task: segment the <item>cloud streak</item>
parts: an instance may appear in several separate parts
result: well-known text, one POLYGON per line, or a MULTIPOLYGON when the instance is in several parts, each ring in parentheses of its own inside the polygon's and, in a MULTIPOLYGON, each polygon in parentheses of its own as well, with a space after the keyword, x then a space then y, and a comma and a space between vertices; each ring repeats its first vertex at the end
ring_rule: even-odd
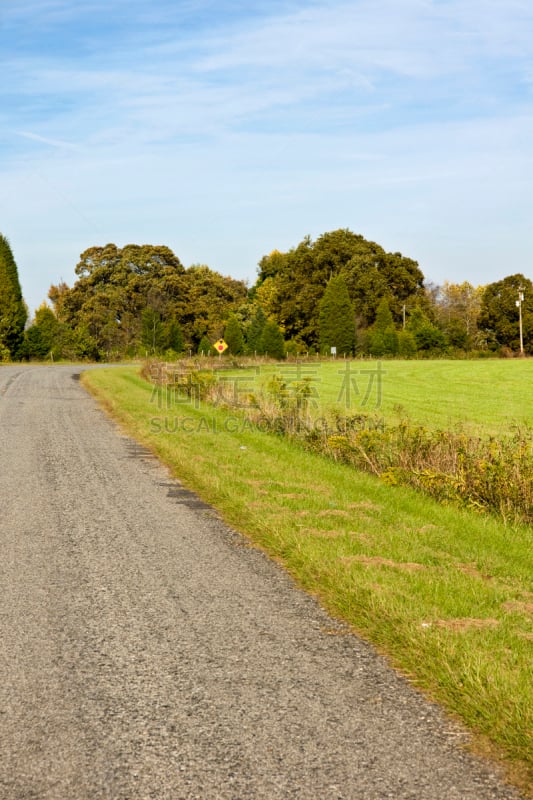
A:
POLYGON ((33 141, 50 146, 50 147, 75 151, 79 151, 81 149, 72 143, 50 138, 26 131, 17 131, 16 134, 21 137, 33 141))
POLYGON ((319 2, 284 0, 243 4, 234 0, 146 1, 3 0, 0 16, 0 195, 0 230, 19 246, 28 285, 35 283, 42 297, 58 270, 57 235, 72 243, 58 266, 65 277, 89 242, 86 231, 124 243, 139 237, 169 243, 183 260, 210 260, 214 268, 253 280, 257 260, 272 248, 295 245, 307 232, 316 235, 331 227, 347 226, 421 260, 422 270, 435 279, 469 276, 473 283, 500 277, 504 254, 530 251, 533 240, 523 212, 527 183, 533 179, 533 115, 531 110, 533 63, 533 8, 523 0, 363 0, 319 2), (39 245, 39 273, 37 277, 27 231, 39 245), (491 247, 478 245, 483 258, 476 258, 475 243, 492 237, 491 247))

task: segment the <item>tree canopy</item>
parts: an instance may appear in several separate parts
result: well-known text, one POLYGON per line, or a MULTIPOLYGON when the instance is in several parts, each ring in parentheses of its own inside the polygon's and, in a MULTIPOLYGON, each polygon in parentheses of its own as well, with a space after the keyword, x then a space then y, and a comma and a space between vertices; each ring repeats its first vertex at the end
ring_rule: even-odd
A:
POLYGON ((518 302, 519 294, 523 295, 524 299, 522 303, 522 321, 524 345, 524 351, 533 355, 533 283, 523 275, 519 273, 507 277, 500 281, 487 285, 482 293, 479 321, 479 328, 485 337, 488 347, 495 350, 503 346, 517 352, 520 347, 519 314, 518 302))
POLYGON ((121 249, 113 243, 102 247, 91 247, 82 253, 75 271, 79 278, 71 289, 64 283, 50 287, 49 295, 59 321, 65 324, 71 332, 70 346, 81 356, 106 359, 112 353, 134 355, 140 347, 147 354, 169 350, 177 353, 187 347, 196 350, 203 336, 219 338, 228 314, 247 299, 247 288, 244 282, 225 277, 203 265, 195 265, 186 270, 177 257, 168 247, 149 245, 128 245, 121 249))
POLYGON ((478 323, 481 307, 481 303, 484 287, 475 287, 470 283, 466 281, 460 284, 454 284, 446 281, 439 287, 436 308, 436 317, 442 329, 446 334, 452 346, 465 350, 469 350, 481 343, 478 334, 478 323))
POLYGON ((525 353, 533 353, 533 283, 520 273, 483 287, 445 282, 442 286, 427 285, 417 262, 397 252, 386 252, 383 247, 345 228, 321 234, 314 242, 309 236, 286 252, 275 249, 260 260, 256 284, 249 290, 244 282, 223 275, 200 263, 185 268, 171 249, 163 245, 92 246, 83 252, 75 269, 76 281, 71 288, 64 281, 50 287, 49 294, 54 310, 43 304, 22 339, 26 316, 15 263, 7 240, 0 235, 0 360, 16 356, 28 358, 74 358, 99 359, 155 355, 172 358, 183 352, 212 353, 212 343, 224 336, 230 354, 267 355, 276 358, 318 351, 381 357, 431 357, 435 355, 462 355, 482 350, 508 356, 517 354, 520 348, 518 299, 521 295, 522 328, 525 353))
POLYGON ((296 247, 285 253, 274 251, 260 261, 255 296, 269 314, 277 319, 287 337, 301 340, 306 346, 317 346, 319 342, 319 307, 328 282, 333 276, 342 275, 347 287, 359 327, 366 328, 373 324, 380 300, 387 295, 394 320, 400 321, 404 303, 425 302, 424 277, 416 261, 396 253, 388 253, 380 246, 347 229, 340 229, 322 235, 314 242, 308 236, 296 247))

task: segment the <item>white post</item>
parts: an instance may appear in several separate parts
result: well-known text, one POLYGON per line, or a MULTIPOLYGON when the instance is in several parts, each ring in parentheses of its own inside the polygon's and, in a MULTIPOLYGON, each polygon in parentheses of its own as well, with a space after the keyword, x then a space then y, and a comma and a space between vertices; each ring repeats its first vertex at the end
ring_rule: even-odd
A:
POLYGON ((516 301, 516 305, 519 310, 519 324, 520 346, 520 355, 524 357, 523 334, 522 307, 522 303, 524 299, 523 287, 519 287, 518 294, 518 300, 516 301))

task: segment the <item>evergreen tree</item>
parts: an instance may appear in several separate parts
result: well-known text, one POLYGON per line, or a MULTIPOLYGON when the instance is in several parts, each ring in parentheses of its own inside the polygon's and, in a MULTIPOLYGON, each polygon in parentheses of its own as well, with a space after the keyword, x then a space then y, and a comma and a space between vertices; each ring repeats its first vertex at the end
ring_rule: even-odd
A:
POLYGON ((198 355, 203 355, 205 356, 214 355, 214 350, 211 343, 207 337, 203 336, 198 346, 198 350, 197 351, 198 355))
POLYGON ((253 355, 255 354, 260 355, 262 354, 261 347, 261 339, 265 325, 267 320, 263 310, 260 306, 251 321, 251 322, 248 332, 246 347, 248 354, 253 355))
POLYGON ((53 311, 44 302, 36 312, 33 324, 26 330, 23 344, 21 350, 21 354, 28 359, 44 359, 52 352, 55 346, 59 344, 60 325, 53 311))
POLYGON ((11 358, 18 356, 24 335, 24 329, 27 318, 27 310, 22 297, 17 268, 8 240, 0 233, 0 345, 3 353, 8 351, 11 358))
POLYGON ((185 347, 185 342, 182 328, 176 320, 171 320, 164 324, 162 336, 166 349, 172 350, 177 354, 182 353, 185 347))
POLYGON ((321 351, 329 352, 331 347, 336 347, 337 354, 352 354, 355 346, 355 328, 354 313, 347 286, 343 276, 339 274, 331 277, 319 305, 319 341, 321 351))
POLYGON ((376 317, 373 328, 376 331, 384 332, 390 328, 395 326, 387 297, 383 297, 380 302, 377 308, 376 317))
POLYGON ((276 322, 272 320, 268 320, 265 324, 260 342, 260 349, 263 354, 276 359, 281 359, 285 357, 285 345, 283 335, 276 322))
POLYGON ((398 337, 387 297, 383 297, 378 306, 376 314, 376 319, 370 333, 369 342, 369 348, 371 355, 379 357, 385 355, 397 355, 399 346, 398 337))
POLYGON ((225 327, 224 334, 224 339, 228 347, 228 352, 233 355, 238 355, 242 353, 244 349, 244 340, 241 328, 239 322, 234 314, 231 314, 225 327))

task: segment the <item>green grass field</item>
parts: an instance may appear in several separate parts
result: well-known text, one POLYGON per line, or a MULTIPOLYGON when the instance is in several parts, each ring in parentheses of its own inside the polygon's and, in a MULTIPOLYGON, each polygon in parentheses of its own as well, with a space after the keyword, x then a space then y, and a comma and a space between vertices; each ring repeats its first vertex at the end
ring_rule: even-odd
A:
MULTIPOLYGON (((226 520, 286 567, 299 585, 316 596, 323 606, 373 643, 422 690, 465 723, 475 735, 474 744, 505 763, 510 779, 533 794, 533 690, 530 672, 533 656, 533 531, 530 527, 506 526, 494 518, 444 506, 410 488, 386 486, 382 481, 319 455, 303 451, 288 440, 247 426, 237 414, 196 403, 159 404, 151 388, 132 367, 86 372, 83 381, 129 433, 154 451, 183 483, 217 508, 226 520)), ((513 421, 531 421, 527 390, 532 375, 530 362, 384 362, 382 413, 392 413, 400 402, 413 417, 444 426, 453 421, 468 421, 489 431, 504 430, 513 421), (454 402, 456 387, 460 387, 461 399, 454 402)), ((337 403, 342 362, 318 367, 320 403, 337 403)), ((371 369, 368 361, 359 368, 371 369)))
POLYGON ((397 419, 402 412, 415 422, 444 429, 448 429, 458 424, 481 429, 491 434, 498 434, 509 429, 510 424, 533 426, 533 359, 461 361, 375 361, 363 360, 318 362, 310 359, 295 363, 268 365, 228 373, 239 380, 238 390, 264 385, 272 374, 281 374, 290 384, 307 377, 312 388, 315 411, 335 407, 348 413, 378 413, 389 419, 397 419))

